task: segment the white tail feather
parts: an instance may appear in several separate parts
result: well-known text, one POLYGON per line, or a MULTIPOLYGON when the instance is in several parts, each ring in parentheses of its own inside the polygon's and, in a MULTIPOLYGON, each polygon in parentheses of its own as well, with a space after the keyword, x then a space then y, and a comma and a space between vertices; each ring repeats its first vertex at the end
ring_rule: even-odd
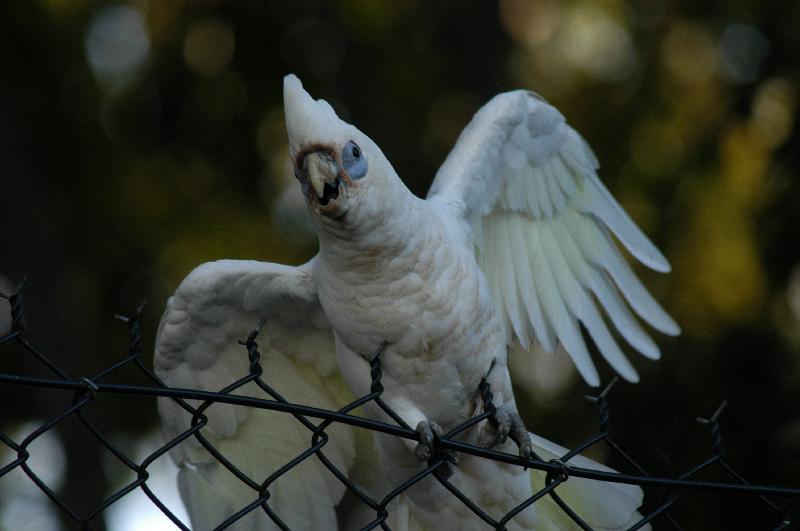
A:
MULTIPOLYGON (((557 494, 593 529, 607 531, 627 529, 643 517, 637 512, 643 501, 643 492, 638 486, 616 483, 598 481, 572 477, 556 489, 557 494)), ((546 497, 536 504, 540 511, 539 525, 538 529, 571 530, 579 528, 550 497, 546 497)), ((534 450, 543 460, 558 459, 567 453, 566 449, 539 436, 531 434, 534 450)), ((612 469, 580 455, 569 460, 568 464, 578 467, 608 472, 616 472, 612 469)), ((545 473, 533 470, 531 477, 533 487, 536 492, 544 487, 545 473)), ((651 529, 649 524, 641 529, 651 529)))

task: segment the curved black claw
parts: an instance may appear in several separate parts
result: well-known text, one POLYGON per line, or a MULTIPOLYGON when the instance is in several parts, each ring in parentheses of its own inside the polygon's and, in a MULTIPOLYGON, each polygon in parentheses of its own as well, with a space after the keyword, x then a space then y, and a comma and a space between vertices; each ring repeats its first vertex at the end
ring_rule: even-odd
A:
POLYGON ((440 440, 443 434, 442 428, 435 422, 430 420, 418 422, 416 430, 420 437, 420 441, 414 451, 415 457, 421 462, 426 462, 432 465, 432 460, 439 456, 445 457, 445 464, 439 467, 438 471, 446 480, 453 475, 453 465, 458 464, 458 455, 452 450, 446 450, 441 447, 440 440))

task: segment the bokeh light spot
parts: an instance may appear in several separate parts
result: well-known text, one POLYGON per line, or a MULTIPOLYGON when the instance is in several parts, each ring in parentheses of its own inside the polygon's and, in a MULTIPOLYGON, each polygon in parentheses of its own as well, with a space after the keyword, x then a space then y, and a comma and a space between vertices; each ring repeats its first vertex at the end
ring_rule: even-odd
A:
POLYGON ((101 9, 91 20, 85 39, 85 54, 90 67, 101 88, 110 93, 119 92, 136 80, 147 59, 150 48, 149 38, 141 11, 130 6, 120 5, 101 9))
POLYGON ((775 149, 784 143, 789 136, 794 125, 794 118, 796 110, 796 92, 793 85, 787 80, 782 78, 772 78, 761 83, 758 88, 753 101, 750 123, 751 130, 756 138, 768 149, 775 149))
POLYGON ((699 24, 684 21, 675 23, 668 33, 662 44, 662 59, 668 71, 676 81, 688 85, 702 85, 714 74, 717 59, 713 39, 708 30, 699 24))
POLYGON ((560 4, 553 0, 501 0, 499 7, 500 22, 512 38, 523 45, 533 45, 547 41, 557 29, 561 20, 561 9, 560 4))
POLYGON ((188 67, 202 76, 211 77, 220 74, 228 67, 234 55, 235 49, 235 34, 231 27, 224 22, 214 19, 206 19, 192 23, 186 33, 183 49, 184 59, 188 67))
POLYGON ((633 41, 627 29, 618 23, 600 7, 589 4, 578 4, 568 13, 561 44, 563 55, 577 67, 593 77, 603 81, 616 82, 624 80, 632 74, 637 65, 637 52, 633 41))
POLYGON ((718 48, 721 67, 727 78, 736 83, 750 83, 757 80, 763 68, 764 63, 768 56, 770 47, 769 42, 762 32, 753 26, 741 24, 730 24, 725 28, 720 37, 718 48))

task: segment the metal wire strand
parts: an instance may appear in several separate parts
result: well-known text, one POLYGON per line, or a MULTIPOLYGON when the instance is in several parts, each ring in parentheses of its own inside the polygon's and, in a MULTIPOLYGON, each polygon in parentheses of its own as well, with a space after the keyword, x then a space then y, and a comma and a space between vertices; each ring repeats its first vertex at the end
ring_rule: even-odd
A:
POLYGON ((452 494, 454 502, 462 504, 490 528, 505 529, 519 513, 549 497, 581 530, 592 528, 559 494, 559 489, 574 478, 637 485, 647 489, 649 506, 629 529, 638 529, 654 521, 674 529, 683 529, 670 510, 684 497, 703 491, 748 496, 764 507, 774 517, 764 523, 764 529, 788 529, 795 521, 793 512, 800 499, 800 488, 754 485, 735 470, 725 457, 721 420, 725 402, 711 416, 697 419, 709 428, 711 455, 676 477, 656 477, 647 472, 614 438, 609 399, 616 378, 597 395, 586 397, 597 406, 599 430, 555 460, 545 461, 535 455, 530 459, 460 442, 459 435, 484 420, 492 423, 496 411, 490 386, 485 376, 476 391, 484 403, 482 412, 436 439, 436 451, 429 461, 379 499, 356 484, 326 456, 324 450, 331 437, 325 430, 336 422, 418 442, 420 436, 382 400, 381 354, 385 345, 370 359, 371 392, 334 411, 289 402, 262 379, 263 370, 257 341, 263 322, 241 343, 249 364, 247 372, 217 392, 168 387, 142 361, 144 352, 140 317, 144 302, 130 316, 116 316, 128 326, 128 352, 93 376, 74 378, 28 340, 22 291, 23 282, 10 294, 0 293, 0 302, 10 306, 13 326, 0 340, 2 349, 17 344, 14 355, 29 356, 38 361, 52 377, 0 372, 0 385, 59 390, 73 395, 64 409, 17 442, 0 431, 0 447, 7 447, 16 457, 8 463, 0 463, 0 478, 17 468, 79 528, 90 529, 94 520, 111 506, 138 488, 179 529, 189 529, 148 486, 150 465, 192 437, 232 475, 253 491, 253 497, 215 526, 224 529, 259 508, 278 528, 289 529, 278 508, 270 505, 270 487, 291 469, 308 459, 315 459, 376 515, 363 529, 381 528, 387 530, 392 501, 430 476, 452 494), (83 515, 77 513, 29 467, 32 442, 73 416, 83 427, 88 437, 96 439, 119 463, 136 474, 135 479, 113 492, 83 515), (309 433, 309 445, 267 477, 251 478, 218 451, 203 432, 208 420, 204 412, 215 404, 265 409, 293 416, 309 433), (104 411, 105 397, 112 395, 162 397, 175 401, 192 419, 185 431, 170 439, 139 462, 127 455, 96 427, 85 413, 87 407, 104 411), (504 515, 490 515, 443 475, 450 451, 542 471, 545 486, 504 515), (581 468, 570 463, 571 459, 597 445, 605 445, 630 472, 610 472, 581 468), (124 367, 134 367, 142 377, 142 384, 119 384, 104 381, 124 367), (352 413, 370 401, 386 412, 392 423, 373 420, 352 413), (268 398, 232 394, 250 382, 256 385, 268 398), (699 472, 715 468, 725 480, 714 481, 695 479, 699 472), (192 407, 187 400, 199 401, 200 405, 192 407))

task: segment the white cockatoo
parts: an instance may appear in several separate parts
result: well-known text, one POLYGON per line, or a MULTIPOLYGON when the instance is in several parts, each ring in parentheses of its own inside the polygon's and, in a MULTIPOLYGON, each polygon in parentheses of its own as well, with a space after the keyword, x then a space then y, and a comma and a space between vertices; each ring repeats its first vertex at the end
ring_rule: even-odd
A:
MULTIPOLYGON (((370 360, 380 352, 384 402, 421 435, 419 443, 378 433, 373 437, 340 423, 329 426, 325 456, 378 499, 425 467, 436 434, 450 430, 483 410, 478 385, 486 375, 498 410, 492 422, 485 421, 460 434, 463 441, 547 459, 560 458, 567 450, 527 432, 515 406, 507 360, 509 345, 531 346, 535 342, 551 353, 561 343, 588 385, 601 383, 581 332, 582 323, 604 359, 627 381, 637 381, 637 374, 612 335, 597 305, 631 346, 650 359, 657 359, 660 351, 633 314, 665 334, 676 335, 680 329, 632 273, 611 235, 647 267, 666 273, 670 264, 620 207, 596 176, 597 162, 588 145, 555 108, 531 92, 520 90, 498 95, 478 111, 439 170, 426 199, 413 196, 376 144, 357 128, 340 120, 328 102, 312 99, 294 75, 284 78, 284 103, 291 158, 319 239, 319 252, 310 262, 296 267, 252 261, 223 260, 201 265, 190 273, 167 304, 156 342, 155 370, 172 387, 218 391, 248 372, 249 361, 240 341, 264 319, 260 340, 265 380, 289 401, 334 410, 370 392, 370 360)), ((195 529, 212 528, 257 499, 260 482, 310 446, 311 432, 289 414, 216 404, 207 409, 208 424, 201 431, 211 444, 255 483, 249 485, 236 477, 191 436, 171 452, 180 467, 179 486, 195 529)), ((313 455, 270 485, 268 505, 291 529, 359 528, 376 517, 366 507, 343 514, 345 487, 313 455)), ((461 454, 449 481, 497 520, 544 485, 541 472, 461 454)), ((483 529, 487 525, 429 475, 389 505, 391 527, 412 529, 483 529)), ((573 478, 557 488, 559 493, 594 529, 624 529, 638 520, 642 494, 639 487, 573 478)), ((510 520, 508 529, 571 529, 575 524, 546 496, 510 520)), ((166 434, 172 438, 190 427, 190 415, 171 399, 159 399, 159 409, 166 434)), ((237 522, 236 529, 275 528, 259 507, 237 522)), ((578 455, 569 462, 577 466, 611 470, 578 455)), ((367 403, 366 414, 379 420, 389 419, 374 403, 367 403)), ((253 383, 234 392, 265 398, 253 383)))

